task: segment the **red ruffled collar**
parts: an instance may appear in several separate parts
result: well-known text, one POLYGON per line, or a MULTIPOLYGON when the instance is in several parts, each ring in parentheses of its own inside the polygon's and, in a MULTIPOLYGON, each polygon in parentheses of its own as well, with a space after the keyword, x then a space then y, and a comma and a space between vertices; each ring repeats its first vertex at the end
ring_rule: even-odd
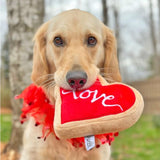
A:
MULTIPOLYGON (((43 90, 42 87, 37 87, 36 85, 32 84, 26 88, 21 94, 15 97, 15 99, 23 99, 23 105, 21 117, 21 123, 23 124, 29 117, 33 117, 35 121, 35 126, 42 125, 42 136, 36 138, 42 138, 45 140, 52 132, 56 137, 58 141, 60 139, 55 135, 53 123, 54 119, 54 113, 55 109, 54 105, 50 104, 50 103, 43 90)), ((111 145, 111 143, 114 139, 114 136, 118 136, 118 132, 114 133, 109 133, 97 135, 94 137, 100 140, 101 144, 95 144, 98 149, 102 143, 103 144, 108 143, 111 145)), ((81 138, 76 138, 68 139, 68 140, 72 145, 76 147, 80 147, 84 146, 84 137, 79 137, 81 138)))

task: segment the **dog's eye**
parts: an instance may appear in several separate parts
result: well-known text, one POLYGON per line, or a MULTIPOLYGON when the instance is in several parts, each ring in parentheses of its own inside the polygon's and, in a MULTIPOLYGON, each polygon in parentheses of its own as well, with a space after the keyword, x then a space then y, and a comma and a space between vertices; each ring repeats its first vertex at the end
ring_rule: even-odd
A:
POLYGON ((64 44, 64 43, 61 37, 55 37, 54 40, 54 44, 59 47, 63 46, 64 44))
POLYGON ((92 36, 91 35, 88 39, 88 43, 87 41, 88 45, 89 46, 95 46, 97 42, 96 38, 92 36))

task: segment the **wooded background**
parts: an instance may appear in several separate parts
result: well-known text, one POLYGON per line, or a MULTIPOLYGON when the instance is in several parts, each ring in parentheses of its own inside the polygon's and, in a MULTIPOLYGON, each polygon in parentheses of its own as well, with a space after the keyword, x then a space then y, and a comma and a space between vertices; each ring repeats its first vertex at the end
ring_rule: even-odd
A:
POLYGON ((20 150, 22 143, 22 139, 23 129, 19 122, 19 114, 20 116, 22 102, 13 100, 15 95, 21 93, 22 90, 31 83, 30 77, 32 66, 32 51, 33 45, 32 38, 37 29, 43 22, 48 20, 58 13, 62 11, 74 8, 78 8, 84 10, 89 11, 100 19, 114 31, 117 39, 118 46, 117 50, 120 64, 120 68, 122 76, 124 82, 130 82, 142 80, 160 76, 160 0, 139 0, 135 1, 129 0, 94 0, 94 4, 92 0, 83 1, 85 0, 72 0, 68 1, 62 0, 8 0, 6 1, 2 0, 0 6, 3 7, 1 14, 1 27, 2 25, 1 42, 2 46, 1 51, 1 95, 2 99, 1 106, 11 106, 13 112, 12 121, 12 134, 8 145, 5 149, 6 152, 12 149, 18 151, 20 150), (11 105, 8 97, 9 95, 11 98, 11 105))

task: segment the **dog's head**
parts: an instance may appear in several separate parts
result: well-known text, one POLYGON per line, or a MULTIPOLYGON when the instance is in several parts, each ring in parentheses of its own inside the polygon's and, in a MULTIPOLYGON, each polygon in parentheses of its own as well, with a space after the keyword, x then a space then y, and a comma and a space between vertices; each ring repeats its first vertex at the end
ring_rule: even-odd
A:
POLYGON ((94 83, 96 79, 98 74, 101 72, 104 77, 110 81, 119 81, 121 80, 117 58, 116 49, 116 41, 112 31, 101 22, 97 18, 90 14, 86 12, 78 10, 71 10, 62 13, 58 15, 51 20, 41 26, 35 35, 34 39, 35 41, 34 54, 33 67, 32 78, 33 82, 39 85, 43 85, 47 87, 52 86, 55 84, 66 89, 83 89, 88 87, 94 83))

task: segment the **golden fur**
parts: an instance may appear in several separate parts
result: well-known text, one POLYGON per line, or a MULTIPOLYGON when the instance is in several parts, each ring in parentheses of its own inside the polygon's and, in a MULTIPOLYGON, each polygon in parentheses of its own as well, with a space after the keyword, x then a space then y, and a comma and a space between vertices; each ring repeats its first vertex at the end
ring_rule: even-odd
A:
MULTIPOLYGON (((71 87, 67 84, 66 80, 66 76, 67 72, 73 70, 80 69, 86 72, 88 77, 87 81, 83 88, 86 88, 93 84, 97 77, 99 73, 106 79, 111 82, 114 81, 121 81, 121 77, 119 71, 116 49, 116 41, 112 31, 96 18, 92 15, 86 12, 78 10, 71 10, 62 13, 58 15, 51 20, 47 22, 40 27, 35 35, 34 39, 35 43, 34 50, 33 66, 32 79, 35 84, 39 86, 43 86, 44 89, 51 102, 54 104, 54 86, 57 85, 67 89, 71 89, 71 87), (53 41, 56 36, 62 37, 65 41, 65 47, 58 47, 54 45, 53 41), (88 47, 85 42, 88 36, 94 36, 97 40, 97 44, 93 47, 88 47)), ((40 136, 41 132, 41 127, 34 127, 34 123, 31 118, 25 130, 24 139, 24 147, 22 153, 21 160, 82 160, 108 160, 110 156, 110 147, 106 144, 97 149, 92 149, 91 151, 87 151, 83 148, 74 148, 71 144, 66 141, 57 141, 53 135, 50 135, 45 142, 42 140, 37 140, 36 136, 40 136)))

